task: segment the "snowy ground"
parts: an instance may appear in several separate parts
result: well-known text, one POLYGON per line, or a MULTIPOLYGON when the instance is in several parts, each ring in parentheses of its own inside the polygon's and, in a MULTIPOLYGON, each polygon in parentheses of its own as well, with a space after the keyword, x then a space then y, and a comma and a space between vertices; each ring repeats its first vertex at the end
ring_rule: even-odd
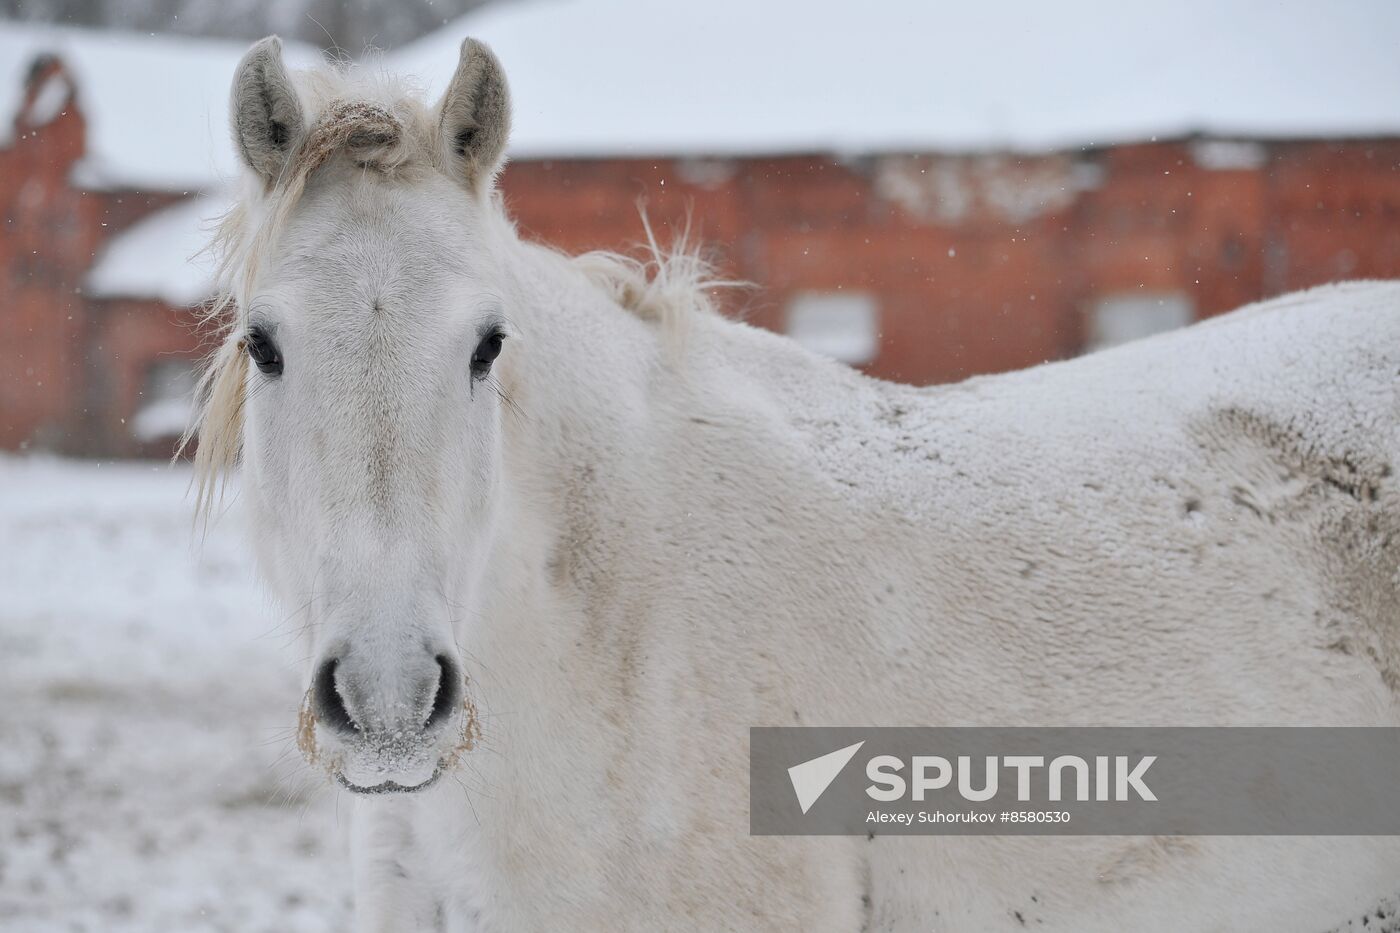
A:
POLYGON ((0 457, 0 929, 32 931, 312 931, 344 929, 348 915, 344 820, 336 812, 339 794, 312 779, 289 744, 298 698, 296 626, 274 610, 255 582, 242 538, 243 518, 235 503, 201 545, 191 528, 186 469, 149 464, 92 464, 0 457))

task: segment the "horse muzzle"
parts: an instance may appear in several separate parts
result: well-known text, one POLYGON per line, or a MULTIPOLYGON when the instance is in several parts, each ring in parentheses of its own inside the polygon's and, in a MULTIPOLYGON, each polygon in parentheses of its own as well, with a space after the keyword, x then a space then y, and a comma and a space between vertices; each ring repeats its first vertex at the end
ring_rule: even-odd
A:
POLYGON ((297 738, 307 759, 326 768, 340 785, 353 793, 374 795, 417 792, 433 785, 457 753, 470 745, 476 723, 465 700, 463 672, 447 652, 426 650, 384 659, 373 652, 335 651, 320 662, 303 707, 303 722, 297 738))

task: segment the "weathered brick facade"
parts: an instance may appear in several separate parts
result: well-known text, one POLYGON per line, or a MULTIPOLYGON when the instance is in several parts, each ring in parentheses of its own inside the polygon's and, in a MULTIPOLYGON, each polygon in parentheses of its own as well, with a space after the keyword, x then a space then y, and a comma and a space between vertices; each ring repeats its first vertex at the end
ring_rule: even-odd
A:
POLYGON ((68 80, 59 61, 41 58, 31 70, 26 95, 15 121, 12 145, 0 148, 0 383, 0 449, 40 448, 90 454, 138 452, 122 422, 139 406, 140 377, 155 354, 177 347, 182 353, 191 347, 188 329, 176 329, 175 338, 156 335, 163 329, 135 324, 152 336, 150 340, 132 341, 129 322, 166 321, 192 315, 151 304, 134 307, 91 300, 82 293, 85 276, 99 250, 114 235, 141 218, 182 198, 181 192, 86 191, 72 184, 73 169, 84 153, 85 129, 82 113, 72 104, 41 124, 34 117, 35 95, 51 79, 68 80))
MULTIPOLYGON (((822 155, 709 160, 625 159, 515 162, 502 178, 509 205, 523 232, 565 249, 626 248, 643 236, 636 206, 641 198, 663 239, 690 216, 693 232, 711 246, 725 273, 762 286, 730 301, 732 313, 782 331, 796 296, 861 293, 875 307, 879 348, 864 369, 886 378, 926 384, 1018 368, 1083 352, 1093 341, 1096 312, 1105 302, 1161 299, 1199 319, 1268 295, 1346 277, 1400 277, 1400 139, 1321 142, 1231 142, 1183 140, 1036 156, 881 155, 845 161, 822 155)), ((29 126, 22 111, 13 146, 0 150, 0 289, 0 449, 34 445, 84 453, 127 454, 168 450, 168 443, 140 444, 128 429, 156 364, 197 357, 201 344, 192 313, 153 302, 96 300, 81 294, 85 274, 104 242, 139 218, 178 199, 174 193, 83 191, 72 186, 72 167, 83 151, 83 116, 73 107, 42 126, 29 126)))
POLYGON ((1184 294, 1202 318, 1267 296, 1341 278, 1400 276, 1400 140, 1368 141, 1249 144, 1257 165, 1208 168, 1203 142, 1168 142, 1041 157, 886 156, 844 163, 827 157, 753 159, 701 164, 651 160, 514 164, 504 180, 511 207, 525 231, 569 249, 634 242, 639 235, 635 201, 645 195, 652 219, 680 223, 689 205, 700 236, 715 246, 728 271, 764 287, 746 300, 750 320, 781 331, 789 300, 796 292, 856 289, 877 296, 881 334, 879 354, 866 369, 877 376, 919 383, 943 382, 1074 355, 1086 348, 1086 318, 1099 298, 1139 292, 1184 294))

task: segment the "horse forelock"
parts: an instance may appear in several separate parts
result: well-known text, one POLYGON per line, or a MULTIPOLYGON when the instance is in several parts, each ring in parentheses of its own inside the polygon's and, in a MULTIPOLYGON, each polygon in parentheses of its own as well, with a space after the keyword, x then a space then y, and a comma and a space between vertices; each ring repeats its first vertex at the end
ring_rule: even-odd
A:
POLYGON ((221 222, 212 247, 219 255, 219 311, 226 310, 245 296, 238 294, 242 286, 250 285, 268 250, 283 231, 310 178, 336 155, 343 155, 357 168, 391 175, 434 163, 433 123, 419 95, 400 81, 375 70, 334 66, 297 74, 311 116, 280 174, 269 185, 245 187, 242 198, 221 222))
POLYGON ((292 161, 292 173, 307 177, 338 151, 345 151, 359 166, 388 172, 407 162, 413 153, 412 138, 403 118, 382 105, 366 100, 336 100, 331 102, 303 140, 292 161))

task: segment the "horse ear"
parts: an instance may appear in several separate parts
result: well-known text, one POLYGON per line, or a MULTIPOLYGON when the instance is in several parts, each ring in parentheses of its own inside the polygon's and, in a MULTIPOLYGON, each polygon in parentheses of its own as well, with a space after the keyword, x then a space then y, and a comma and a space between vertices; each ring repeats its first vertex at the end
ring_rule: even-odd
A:
POLYGON ((231 116, 233 136, 244 163, 270 184, 281 174, 304 126, 302 107, 284 64, 282 44, 277 36, 269 36, 256 43, 244 56, 237 69, 231 92, 231 116))
POLYGON ((503 68, 498 60, 485 44, 468 37, 462 44, 457 69, 439 107, 439 143, 443 166, 475 190, 482 190, 489 185, 503 164, 511 120, 509 94, 503 68))

